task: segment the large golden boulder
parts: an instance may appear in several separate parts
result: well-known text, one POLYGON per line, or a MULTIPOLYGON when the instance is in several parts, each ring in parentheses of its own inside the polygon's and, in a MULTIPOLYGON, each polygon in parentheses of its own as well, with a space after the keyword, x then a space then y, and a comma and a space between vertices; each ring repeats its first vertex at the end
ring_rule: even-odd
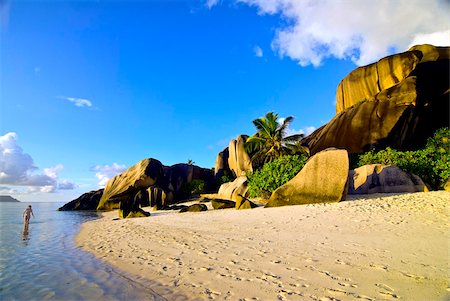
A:
POLYGON ((164 177, 164 173, 163 166, 160 161, 150 158, 142 160, 122 173, 114 177, 108 181, 96 210, 107 210, 118 209, 121 201, 133 199, 137 192, 142 189, 146 189, 151 186, 157 185, 164 177))
POLYGON ((317 154, 310 158, 301 171, 292 179, 274 191, 265 207, 276 207, 290 205, 296 205, 316 203, 323 203, 338 202, 346 198, 347 190, 347 184, 349 169, 349 165, 348 154, 346 150, 328 149, 317 154))
POLYGON ((232 182, 225 183, 220 186, 218 193, 218 195, 220 198, 232 200, 236 202, 242 202, 243 197, 248 197, 248 181, 246 176, 242 176, 237 178, 232 182))
POLYGON ((216 158, 215 168, 214 169, 216 178, 220 178, 224 173, 228 173, 236 177, 245 176, 248 172, 253 170, 251 159, 249 155, 244 148, 246 140, 248 139, 248 135, 240 135, 235 139, 231 140, 228 147, 218 154, 216 158))
POLYGON ((416 175, 405 172, 396 166, 377 164, 372 164, 368 165, 365 165, 350 171, 349 176, 348 194, 362 194, 385 193, 419 192, 423 192, 428 191, 428 189, 423 181, 416 175))
POLYGON ((358 153, 373 149, 381 149, 388 146, 399 149, 416 149, 423 146, 426 141, 436 130, 449 125, 450 89, 450 47, 435 47, 431 45, 418 45, 405 52, 384 58, 376 63, 356 69, 343 79, 337 88, 336 99, 336 108, 337 114, 329 123, 315 131, 303 140, 302 144, 308 147, 313 154, 330 147, 344 148, 351 153, 358 153))

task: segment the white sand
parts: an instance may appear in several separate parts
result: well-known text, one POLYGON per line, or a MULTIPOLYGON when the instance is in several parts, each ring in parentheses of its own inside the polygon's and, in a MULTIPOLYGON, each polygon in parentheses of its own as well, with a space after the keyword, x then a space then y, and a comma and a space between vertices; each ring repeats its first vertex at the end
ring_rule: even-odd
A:
POLYGON ((444 300, 449 297, 448 281, 449 255, 449 214, 450 192, 436 192, 392 195, 364 196, 336 204, 322 204, 273 208, 258 208, 250 210, 214 210, 198 213, 154 212, 150 218, 115 220, 117 212, 106 213, 102 219, 85 223, 76 239, 79 245, 122 270, 137 275, 137 279, 148 279, 156 281, 152 289, 169 300, 195 299, 244 300, 444 300))

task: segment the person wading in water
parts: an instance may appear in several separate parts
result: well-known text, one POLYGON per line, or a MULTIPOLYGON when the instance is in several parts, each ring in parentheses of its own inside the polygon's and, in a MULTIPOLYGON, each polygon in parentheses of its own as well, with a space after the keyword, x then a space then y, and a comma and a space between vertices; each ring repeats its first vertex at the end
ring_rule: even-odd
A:
POLYGON ((23 234, 24 236, 28 234, 28 231, 29 221, 32 215, 34 218, 34 212, 33 214, 32 206, 30 205, 24 210, 23 214, 24 224, 23 234))

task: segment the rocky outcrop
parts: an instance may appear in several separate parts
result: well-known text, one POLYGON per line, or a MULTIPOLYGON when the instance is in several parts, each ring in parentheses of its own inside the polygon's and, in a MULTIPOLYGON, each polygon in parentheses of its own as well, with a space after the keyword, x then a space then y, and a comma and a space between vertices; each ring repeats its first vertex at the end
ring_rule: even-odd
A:
POLYGON ((106 210, 117 209, 121 200, 128 200, 133 198, 139 190, 146 189, 151 186, 157 186, 163 179, 164 173, 163 166, 160 161, 150 158, 142 160, 122 173, 114 177, 108 181, 101 199, 97 208, 99 210, 106 210))
POLYGON ((236 177, 245 176, 247 172, 253 171, 251 160, 249 155, 244 148, 246 140, 248 139, 248 135, 240 135, 235 139, 231 140, 228 148, 229 152, 228 165, 230 169, 236 177))
POLYGON ((3 202, 20 202, 20 201, 8 195, 0 195, 0 203, 3 202))
POLYGON ((212 198, 211 203, 214 209, 220 209, 235 208, 235 202, 230 200, 220 199, 213 199, 212 198))
POLYGON ((190 194, 188 184, 195 180, 200 180, 205 182, 205 192, 214 190, 215 186, 215 180, 213 172, 211 169, 202 168, 198 166, 186 164, 176 164, 169 167, 164 167, 164 184, 161 186, 169 197, 168 196, 168 201, 170 204, 174 200, 182 200, 188 198, 190 194), (169 196, 173 194, 173 197, 169 196))
POLYGON ((373 149, 381 149, 388 146, 398 149, 416 149, 422 146, 425 142, 436 130, 449 124, 450 90, 449 70, 450 62, 450 47, 436 47, 429 45, 413 46, 409 51, 384 58, 376 63, 356 69, 343 79, 337 88, 336 99, 336 107, 337 115, 326 125, 318 129, 302 141, 303 145, 309 147, 311 155, 330 147, 335 147, 345 149, 351 153, 358 153, 373 149))
POLYGON ((246 198, 241 198, 241 200, 236 202, 235 210, 236 209, 240 210, 243 209, 252 209, 258 207, 257 205, 250 200, 246 198))
POLYGON ((160 161, 149 158, 139 162, 122 173, 109 180, 106 186, 103 194, 97 207, 98 210, 109 210, 119 208, 120 201, 128 201, 134 198, 137 192, 142 189, 147 190, 148 198, 142 198, 142 202, 141 206, 151 206, 155 208, 160 208, 172 204, 189 196, 188 184, 195 180, 200 180, 204 182, 206 191, 215 189, 215 181, 212 169, 207 169, 192 165, 184 164, 178 164, 168 167, 162 165, 160 161))
POLYGON ((96 190, 85 193, 78 198, 66 204, 58 209, 60 211, 83 210, 96 210, 103 193, 103 189, 99 189, 101 190, 96 190))
POLYGON ((450 178, 449 178, 446 183, 445 183, 443 188, 444 188, 445 191, 449 191, 450 193, 450 178))
POLYGON ((317 154, 310 158, 300 172, 292 179, 274 191, 265 207, 276 207, 280 206, 305 204, 338 202, 345 199, 347 191, 347 182, 349 170, 349 163, 347 150, 328 149, 317 154))
POLYGON ((216 179, 220 179, 223 175, 227 173, 231 175, 232 173, 229 167, 228 162, 229 154, 229 150, 227 146, 223 151, 218 154, 216 158, 214 170, 214 174, 216 179))
POLYGON ((379 164, 373 164, 369 165, 365 165, 350 171, 349 174, 349 179, 348 194, 361 194, 384 193, 420 192, 428 191, 427 187, 421 179, 416 175, 405 172, 398 167, 379 164))
POLYGON ((242 176, 237 178, 232 182, 225 183, 221 185, 218 192, 218 196, 221 198, 232 200, 236 202, 241 202, 242 200, 242 196, 247 197, 248 197, 248 183, 247 178, 246 176, 242 176))
POLYGON ((228 147, 218 154, 215 165, 215 177, 220 178, 224 173, 228 173, 234 177, 245 176, 247 172, 253 171, 251 159, 249 155, 244 148, 246 140, 248 139, 248 135, 240 135, 235 139, 231 140, 228 147))
POLYGON ((148 194, 146 189, 141 189, 135 194, 134 198, 130 199, 131 198, 122 199, 119 205, 119 217, 124 218, 147 217, 151 214, 147 212, 140 208, 142 203, 148 202, 148 194))
POLYGON ((194 204, 187 207, 183 208, 179 211, 180 213, 187 212, 196 212, 207 211, 207 206, 203 204, 194 204))
POLYGON ((149 197, 148 204, 142 204, 141 203, 142 207, 149 206, 151 206, 153 210, 160 210, 166 208, 170 203, 170 202, 173 198, 173 196, 169 195, 169 197, 163 189, 158 187, 153 186, 149 188, 148 187, 147 192, 149 197))

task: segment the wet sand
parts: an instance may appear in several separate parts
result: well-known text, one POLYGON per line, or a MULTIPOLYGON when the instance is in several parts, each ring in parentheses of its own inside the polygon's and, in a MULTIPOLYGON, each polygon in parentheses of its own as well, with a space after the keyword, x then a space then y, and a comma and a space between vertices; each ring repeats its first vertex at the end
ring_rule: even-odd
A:
POLYGON ((135 275, 137 279, 150 280, 155 283, 152 290, 169 300, 209 300, 398 300, 444 300, 449 297, 448 280, 449 205, 450 192, 440 191, 423 193, 350 197, 344 202, 333 204, 321 204, 245 210, 226 209, 195 213, 153 212, 151 217, 125 220, 112 220, 117 217, 117 211, 105 213, 103 218, 85 223, 75 240, 78 245, 118 268, 135 275))

